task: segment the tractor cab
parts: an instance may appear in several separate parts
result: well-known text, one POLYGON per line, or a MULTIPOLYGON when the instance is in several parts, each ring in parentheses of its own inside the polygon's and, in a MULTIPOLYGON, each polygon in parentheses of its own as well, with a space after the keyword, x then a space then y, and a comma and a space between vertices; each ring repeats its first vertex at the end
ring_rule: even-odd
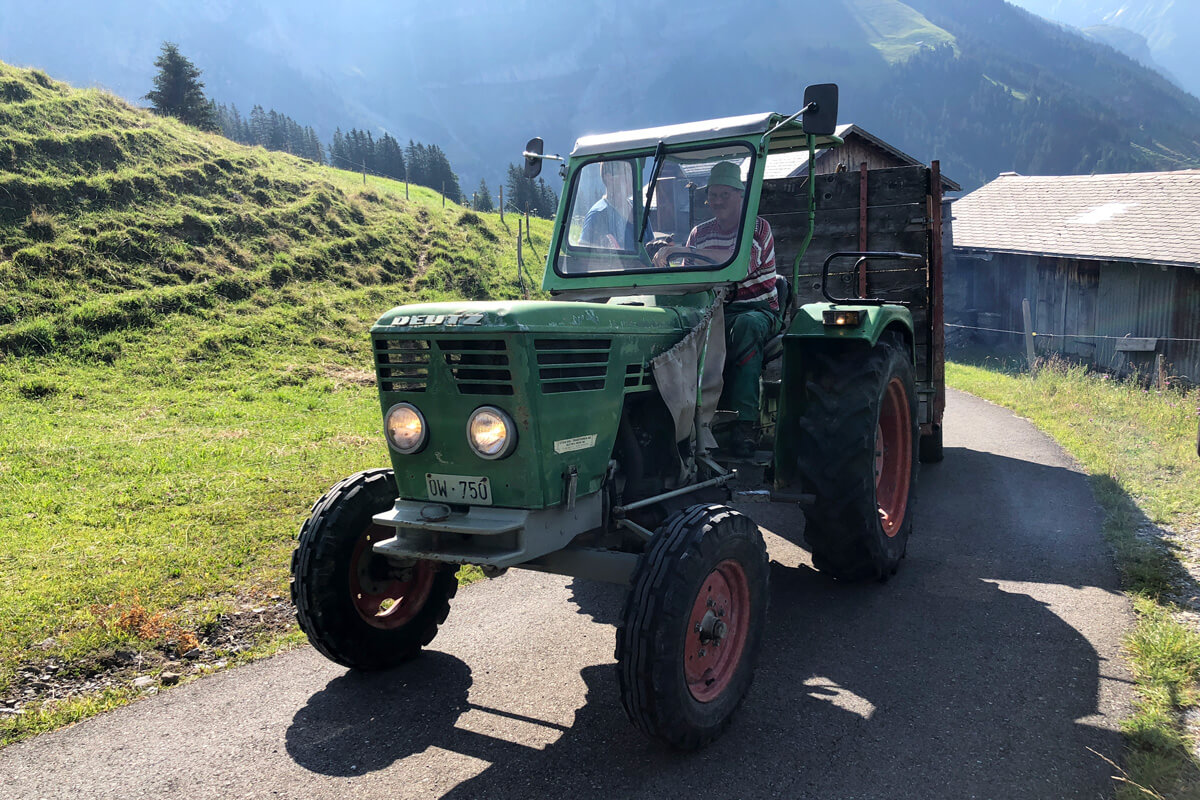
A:
MULTIPOLYGON (((765 113, 584 137, 577 142, 565 166, 565 183, 542 287, 561 299, 592 300, 633 295, 669 296, 703 292, 746 278, 767 158, 836 146, 842 141, 834 135, 837 109, 836 85, 809 86, 804 109, 790 116, 765 113), (726 204, 722 220, 732 220, 717 247, 688 248, 688 241, 696 227, 712 220, 720 203, 726 204), (735 174, 745 189, 741 192, 708 191, 714 170, 719 174, 735 174)), ((537 175, 545 156, 541 154, 541 140, 534 139, 526 152, 526 174, 537 175)))

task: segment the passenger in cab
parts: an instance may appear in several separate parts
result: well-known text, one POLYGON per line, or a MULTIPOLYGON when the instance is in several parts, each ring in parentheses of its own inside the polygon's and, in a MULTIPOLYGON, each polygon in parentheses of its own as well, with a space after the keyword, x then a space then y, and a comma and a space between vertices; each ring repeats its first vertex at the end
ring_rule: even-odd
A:
POLYGON ((601 179, 605 188, 605 195, 590 208, 585 217, 580 237, 580 244, 587 246, 634 252, 637 238, 636 222, 633 218, 633 176, 632 165, 628 160, 605 161, 601 166, 601 179))

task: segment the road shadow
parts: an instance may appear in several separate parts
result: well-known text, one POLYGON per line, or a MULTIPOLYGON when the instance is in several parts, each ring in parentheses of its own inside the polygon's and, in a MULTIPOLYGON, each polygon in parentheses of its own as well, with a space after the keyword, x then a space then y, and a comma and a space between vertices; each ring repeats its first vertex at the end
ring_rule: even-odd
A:
POLYGON ((287 752, 296 763, 310 771, 332 776, 360 775, 386 768, 398 760, 425 749, 433 738, 442 737, 468 708, 468 693, 472 684, 471 669, 464 661, 445 653, 426 651, 419 657, 392 670, 377 672, 346 672, 315 693, 295 715, 285 737, 287 752))
MULTIPOLYGON (((518 744, 454 728, 463 709, 486 707, 488 698, 465 699, 472 680, 466 663, 437 652, 387 675, 335 679, 297 714, 286 739, 295 761, 322 774, 343 775, 382 768, 433 744, 491 764, 442 797, 655 797, 659 796, 921 798, 933 797, 1088 798, 1112 794, 1111 768, 1087 749, 1119 760, 1124 744, 1112 721, 1122 713, 1113 685, 1126 679, 1121 665, 1102 658, 1088 637, 1117 653, 1110 628, 1124 604, 1100 530, 1099 514, 1083 476, 1068 469, 949 447, 943 464, 925 467, 914 535, 902 570, 886 584, 841 584, 811 569, 802 550, 773 539, 769 621, 755 683, 726 736, 699 753, 677 754, 644 739, 624 718, 612 663, 590 665, 580 672, 586 692, 570 726, 541 725, 549 744, 518 744), (367 741, 388 743, 374 753, 367 741)), ((569 587, 576 610, 607 626, 619 622, 623 591, 576 580, 569 587)), ((795 531, 794 521, 759 522, 763 526, 795 531)), ((492 706, 488 712, 533 721, 492 706)))

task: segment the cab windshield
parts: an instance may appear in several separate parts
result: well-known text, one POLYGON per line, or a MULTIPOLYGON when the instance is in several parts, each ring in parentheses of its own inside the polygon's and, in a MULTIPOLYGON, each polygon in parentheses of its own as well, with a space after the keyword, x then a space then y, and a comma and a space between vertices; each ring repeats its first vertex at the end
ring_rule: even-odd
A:
POLYGON ((652 154, 594 160, 575 171, 567 200, 568 215, 555 253, 555 271, 564 276, 602 275, 617 272, 650 272, 683 267, 716 271, 729 264, 737 250, 745 212, 747 175, 752 163, 752 150, 743 144, 725 144, 717 147, 681 148, 663 153, 657 162, 652 154))

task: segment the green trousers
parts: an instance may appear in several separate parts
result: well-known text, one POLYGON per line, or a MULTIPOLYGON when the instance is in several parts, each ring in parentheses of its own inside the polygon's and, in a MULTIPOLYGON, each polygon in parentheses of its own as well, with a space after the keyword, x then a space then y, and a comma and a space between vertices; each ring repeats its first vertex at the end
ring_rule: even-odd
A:
POLYGON ((724 372, 724 384, 719 407, 737 412, 738 420, 742 422, 758 422, 760 416, 759 401, 761 376, 765 343, 780 329, 781 321, 777 314, 770 311, 753 308, 738 308, 736 303, 725 308, 725 323, 727 350, 724 372))

